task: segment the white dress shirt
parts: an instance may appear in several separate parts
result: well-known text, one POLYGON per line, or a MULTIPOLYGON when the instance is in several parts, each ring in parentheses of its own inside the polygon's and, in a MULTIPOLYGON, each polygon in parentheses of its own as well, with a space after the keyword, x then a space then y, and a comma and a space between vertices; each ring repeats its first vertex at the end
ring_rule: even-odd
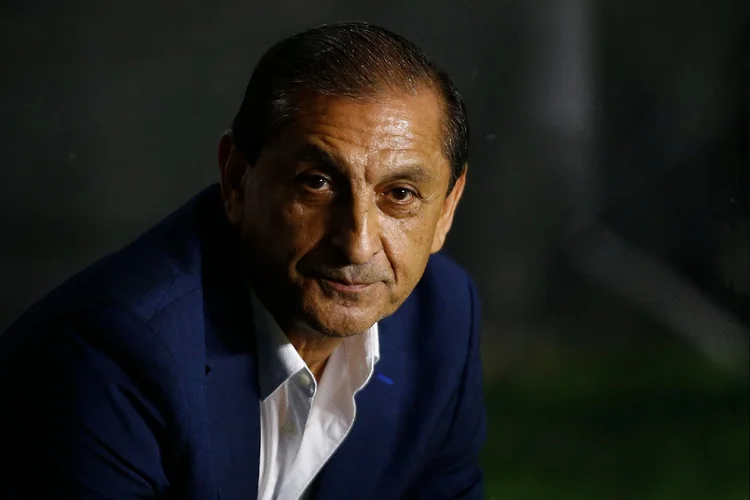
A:
POLYGON ((258 500, 295 500, 304 499, 311 483, 345 438, 354 424, 356 413, 355 394, 368 383, 379 357, 378 325, 374 325, 361 335, 345 338, 330 356, 320 381, 316 381, 311 372, 271 315, 252 293, 254 326, 256 331, 261 407, 260 467, 259 471, 258 500))

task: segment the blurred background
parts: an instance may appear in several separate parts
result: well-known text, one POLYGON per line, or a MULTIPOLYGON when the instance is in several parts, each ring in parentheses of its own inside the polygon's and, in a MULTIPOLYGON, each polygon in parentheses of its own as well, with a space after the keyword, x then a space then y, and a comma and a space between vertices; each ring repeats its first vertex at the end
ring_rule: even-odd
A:
POLYGON ((748 12, 746 1, 666 0, 642 1, 547 0, 543 2, 387 0, 376 2, 317 1, 110 2, 29 0, 1 4, 0 47, 4 69, 0 94, 0 332, 32 302, 89 262, 123 245, 216 179, 215 152, 220 134, 230 123, 255 62, 273 42, 298 30, 325 22, 358 19, 381 24, 417 42, 446 68, 468 100, 473 131, 469 182, 447 250, 472 273, 480 289, 484 312, 484 353, 490 434, 483 458, 489 499, 748 499, 748 295, 750 291, 750 224, 748 214, 748 12))

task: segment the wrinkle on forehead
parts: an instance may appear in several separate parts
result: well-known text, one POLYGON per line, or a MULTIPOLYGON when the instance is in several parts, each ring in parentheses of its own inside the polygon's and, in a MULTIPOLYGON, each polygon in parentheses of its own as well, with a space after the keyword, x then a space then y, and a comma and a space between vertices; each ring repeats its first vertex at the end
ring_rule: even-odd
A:
POLYGON ((324 137, 366 149, 403 151, 407 150, 420 151, 431 156, 434 151, 442 152, 441 109, 438 98, 431 92, 426 91, 415 95, 403 94, 381 95, 377 98, 360 99, 334 98, 323 96, 317 96, 303 103, 298 110, 295 122, 303 134, 324 137))

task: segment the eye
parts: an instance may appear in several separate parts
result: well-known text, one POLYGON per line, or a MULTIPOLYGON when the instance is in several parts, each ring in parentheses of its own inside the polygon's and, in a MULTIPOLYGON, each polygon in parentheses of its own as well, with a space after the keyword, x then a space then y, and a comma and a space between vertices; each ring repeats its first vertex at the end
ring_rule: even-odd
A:
POLYGON ((396 187, 398 188, 391 189, 388 193, 391 198, 395 201, 401 203, 406 203, 410 201, 416 197, 416 193, 412 190, 407 188, 401 187, 396 187))
POLYGON ((300 177, 299 181, 301 185, 308 189, 312 191, 321 191, 327 188, 330 184, 328 180, 324 177, 319 175, 312 174, 308 174, 300 177))

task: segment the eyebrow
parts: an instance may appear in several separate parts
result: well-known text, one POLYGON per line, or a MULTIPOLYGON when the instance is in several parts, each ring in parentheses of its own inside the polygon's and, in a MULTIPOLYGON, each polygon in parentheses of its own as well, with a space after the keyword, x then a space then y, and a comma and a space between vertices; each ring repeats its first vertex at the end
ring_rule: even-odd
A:
MULTIPOLYGON (((394 168, 384 176, 381 182, 392 182, 400 180, 406 180, 418 183, 425 183, 435 181, 436 175, 423 165, 418 163, 408 163, 394 168)), ((311 162, 318 162, 335 169, 340 173, 344 174, 342 166, 347 163, 336 155, 324 150, 313 144, 307 143, 298 151, 297 155, 302 161, 311 162)))
POLYGON ((326 151, 311 143, 305 143, 300 149, 296 154, 296 155, 300 160, 308 162, 319 162, 340 169, 340 165, 344 163, 341 158, 326 151))
POLYGON ((392 182, 400 180, 406 180, 418 183, 426 183, 433 182, 436 178, 434 174, 431 171, 420 164, 413 163, 399 166, 392 171, 386 174, 383 180, 385 182, 392 182))

